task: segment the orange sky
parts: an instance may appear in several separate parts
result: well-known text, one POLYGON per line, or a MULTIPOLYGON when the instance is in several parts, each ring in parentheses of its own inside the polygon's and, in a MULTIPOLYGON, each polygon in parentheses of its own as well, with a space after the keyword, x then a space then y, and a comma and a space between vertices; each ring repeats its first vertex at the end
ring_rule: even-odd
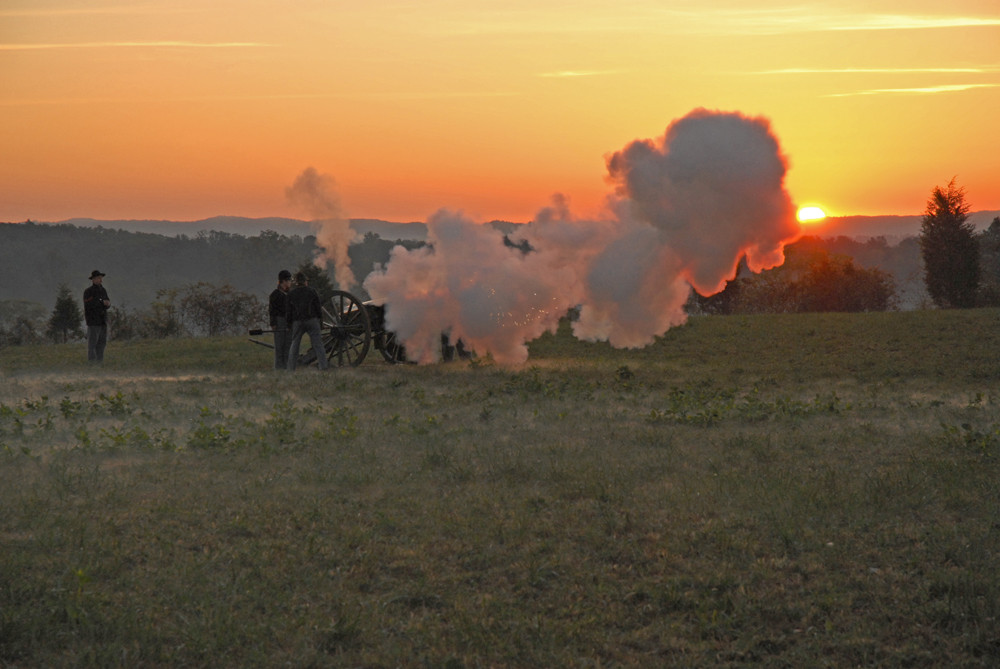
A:
POLYGON ((598 216, 606 192, 604 157, 634 139, 660 137, 670 121, 700 107, 768 116, 790 162, 787 185, 796 203, 819 205, 832 214, 920 214, 932 188, 956 176, 974 210, 1000 209, 1000 4, 993 0, 878 0, 799 3, 762 0, 748 10, 746 2, 575 0, 426 0, 407 2, 316 0, 4 0, 0 13, 0 221, 55 221, 74 217, 193 220, 218 215, 309 217, 285 199, 285 189, 309 165, 335 179, 345 216, 422 221, 439 208, 462 210, 475 220, 529 220, 557 191, 566 195, 576 216, 598 216))

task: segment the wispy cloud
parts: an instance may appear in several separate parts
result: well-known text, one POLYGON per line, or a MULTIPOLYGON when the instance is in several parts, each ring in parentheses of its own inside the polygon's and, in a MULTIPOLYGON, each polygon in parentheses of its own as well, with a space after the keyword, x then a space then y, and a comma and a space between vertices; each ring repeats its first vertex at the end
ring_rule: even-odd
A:
POLYGON ((982 74, 1000 71, 999 68, 966 67, 964 68, 788 68, 758 71, 751 74, 760 75, 786 75, 809 74, 922 74, 926 73, 961 74, 982 74))
POLYGON ((205 48, 209 49, 228 48, 250 48, 273 47, 273 44, 254 42, 200 42, 178 41, 107 41, 105 42, 50 43, 6 44, 0 44, 0 51, 39 50, 68 49, 126 48, 205 48))
POLYGON ((893 88, 871 89, 846 93, 829 94, 823 97, 845 97, 875 95, 900 94, 922 95, 961 92, 974 89, 979 89, 1000 88, 1000 83, 985 83, 981 84, 960 84, 922 87, 904 88, 893 88))
POLYGON ((549 8, 460 12, 449 16, 437 17, 433 23, 419 23, 427 30, 437 33, 465 35, 583 33, 598 34, 644 32, 691 35, 701 34, 773 35, 808 32, 913 30, 993 27, 1000 26, 1000 16, 938 16, 918 14, 856 13, 823 11, 811 6, 796 6, 728 9, 716 7, 700 10, 679 9, 652 2, 625 4, 615 3, 598 3, 587 12, 572 12, 560 7, 549 8))
POLYGON ((908 30, 922 30, 952 28, 975 28, 1000 26, 1000 17, 951 16, 863 13, 858 14, 818 13, 808 7, 775 9, 723 11, 713 15, 699 14, 688 14, 687 18, 707 27, 716 26, 724 32, 751 34, 777 34, 801 32, 826 32, 908 30))
POLYGON ((557 71, 539 73, 537 76, 544 78, 574 78, 600 76, 619 74, 620 70, 563 70, 557 71))
POLYGON ((21 17, 50 17, 73 16, 110 15, 135 15, 191 13, 202 12, 204 8, 198 8, 167 6, 133 5, 127 6, 58 7, 38 8, 0 9, 0 17, 16 18, 21 17))
POLYGON ((986 17, 960 16, 956 17, 883 14, 871 14, 835 19, 824 29, 834 31, 896 30, 958 28, 1000 26, 1000 18, 986 17))
POLYGON ((116 104, 120 105, 142 103, 237 102, 296 100, 353 100, 398 101, 481 98, 504 98, 519 97, 521 93, 514 91, 470 91, 408 92, 387 91, 370 93, 270 93, 239 95, 167 96, 163 97, 77 97, 0 99, 0 107, 99 105, 116 104))

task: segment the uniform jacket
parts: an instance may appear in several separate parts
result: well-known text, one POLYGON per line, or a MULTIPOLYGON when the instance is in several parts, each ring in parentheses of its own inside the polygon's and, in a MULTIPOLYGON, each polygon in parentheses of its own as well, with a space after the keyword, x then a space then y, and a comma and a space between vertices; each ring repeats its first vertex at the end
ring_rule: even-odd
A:
POLYGON ((103 326, 107 324, 106 313, 108 309, 104 304, 104 300, 109 300, 108 293, 102 285, 93 284, 85 290, 83 298, 85 321, 88 326, 103 326))
POLYGON ((285 319, 286 325, 289 320, 288 316, 289 306, 288 294, 276 287, 269 297, 269 323, 270 327, 275 328, 279 325, 277 321, 279 317, 285 319))
POLYGON ((308 286, 297 286, 290 291, 288 295, 289 309, 289 315, 288 319, 289 323, 322 317, 321 307, 318 293, 312 288, 308 286))

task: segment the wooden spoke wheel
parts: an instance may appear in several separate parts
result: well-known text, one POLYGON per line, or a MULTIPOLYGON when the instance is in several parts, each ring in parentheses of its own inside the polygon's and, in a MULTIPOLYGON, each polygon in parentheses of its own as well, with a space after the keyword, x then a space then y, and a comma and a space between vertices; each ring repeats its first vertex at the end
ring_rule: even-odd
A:
POLYGON ((368 312, 364 305, 353 295, 345 291, 338 290, 333 292, 329 305, 324 308, 323 339, 327 357, 332 366, 358 366, 363 362, 371 346, 372 330, 368 312))
POLYGON ((396 364, 408 362, 406 356, 405 348, 394 332, 384 331, 381 335, 381 343, 380 350, 385 360, 390 363, 396 364))

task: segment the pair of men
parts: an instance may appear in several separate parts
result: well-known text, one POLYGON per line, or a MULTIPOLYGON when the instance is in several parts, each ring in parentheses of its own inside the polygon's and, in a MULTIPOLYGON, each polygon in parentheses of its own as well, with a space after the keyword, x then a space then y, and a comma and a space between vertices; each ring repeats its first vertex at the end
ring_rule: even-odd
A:
POLYGON ((295 370, 302 337, 308 333, 313 350, 318 352, 317 363, 321 370, 327 369, 329 363, 325 355, 321 332, 322 309, 318 293, 308 285, 308 277, 300 271, 295 277, 296 287, 291 289, 291 273, 286 270, 281 270, 278 275, 278 285, 269 297, 269 324, 274 333, 275 369, 295 370))

